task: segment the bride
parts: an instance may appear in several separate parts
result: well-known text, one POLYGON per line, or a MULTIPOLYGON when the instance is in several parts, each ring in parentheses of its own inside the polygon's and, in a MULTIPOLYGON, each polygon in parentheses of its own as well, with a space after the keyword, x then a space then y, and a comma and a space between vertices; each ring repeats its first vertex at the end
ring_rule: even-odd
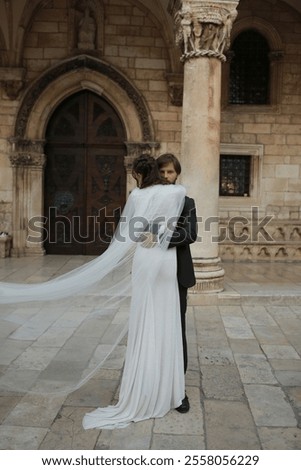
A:
MULTIPOLYGON (((169 241, 184 203, 185 189, 180 185, 169 185, 160 178, 155 159, 147 155, 142 155, 133 162, 133 175, 137 182, 137 186, 130 195, 111 243, 105 253, 91 262, 62 276, 40 284, 22 284, 0 283, 0 303, 26 302, 68 299, 92 290, 107 300, 97 309, 97 317, 107 318, 108 311, 113 311, 121 298, 125 298, 130 294, 127 347, 118 404, 98 409, 86 414, 83 420, 83 428, 110 429, 124 427, 133 422, 164 416, 168 411, 181 405, 185 392, 179 298, 176 271, 176 248, 168 249, 169 241)), ((91 360, 89 366, 82 372, 81 377, 74 388, 80 387, 103 362, 102 360, 91 372, 91 360)), ((45 374, 37 375, 34 383, 38 391, 45 378, 45 374)), ((12 368, 10 377, 14 376, 12 368)))

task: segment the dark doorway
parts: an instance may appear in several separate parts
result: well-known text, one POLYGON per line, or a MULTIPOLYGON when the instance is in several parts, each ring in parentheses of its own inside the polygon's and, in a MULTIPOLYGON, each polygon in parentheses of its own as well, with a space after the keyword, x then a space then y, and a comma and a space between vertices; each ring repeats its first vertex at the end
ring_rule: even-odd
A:
POLYGON ((62 103, 53 114, 48 125, 46 137, 46 147, 47 163, 45 171, 45 199, 44 214, 47 219, 47 237, 45 248, 47 254, 74 254, 97 255, 105 251, 110 241, 119 219, 120 213, 125 203, 126 191, 126 174, 124 165, 125 147, 125 132, 119 116, 112 106, 101 97, 89 91, 83 91, 73 95, 62 103))

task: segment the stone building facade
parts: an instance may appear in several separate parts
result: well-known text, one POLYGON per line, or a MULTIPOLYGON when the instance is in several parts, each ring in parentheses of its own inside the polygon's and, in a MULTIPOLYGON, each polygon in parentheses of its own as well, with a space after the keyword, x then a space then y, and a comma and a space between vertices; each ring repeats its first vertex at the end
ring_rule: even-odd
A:
POLYGON ((199 218, 199 241, 193 246, 199 292, 222 290, 224 272, 219 260, 276 260, 301 261, 301 191, 301 3, 297 0, 82 0, 0 0, 0 231, 12 235, 11 256, 40 255, 47 253, 95 254, 103 249, 111 234, 102 232, 105 221, 114 228, 118 219, 115 213, 134 185, 130 175, 132 158, 146 151, 155 156, 165 152, 175 153, 181 160, 183 168, 182 182, 196 201, 199 218), (238 55, 251 44, 254 38, 259 41, 258 56, 247 60, 254 65, 251 79, 262 82, 255 102, 242 99, 238 91, 239 86, 253 87, 245 71, 245 84, 239 81, 245 57, 237 67, 238 55), (70 218, 90 220, 77 228, 76 243, 70 241, 70 218), (85 243, 88 231, 94 236, 101 234, 102 244, 85 243), (261 68, 261 43, 266 45, 267 69, 261 68), (246 177, 246 186, 242 192, 229 183, 237 181, 246 177), (49 224, 51 208, 56 208, 54 234, 49 224), (239 46, 240 37, 247 41, 248 46, 239 46), (100 224, 88 225, 96 215, 100 224), (266 87, 261 79, 265 72, 266 87))

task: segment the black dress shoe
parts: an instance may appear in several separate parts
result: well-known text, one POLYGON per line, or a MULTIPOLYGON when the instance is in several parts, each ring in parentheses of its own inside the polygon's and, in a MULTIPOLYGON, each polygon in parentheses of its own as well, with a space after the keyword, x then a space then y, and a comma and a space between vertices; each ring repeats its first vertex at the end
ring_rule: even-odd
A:
POLYGON ((187 395, 184 396, 186 397, 182 400, 182 404, 178 407, 175 409, 180 413, 187 413, 189 411, 190 407, 189 400, 187 395))

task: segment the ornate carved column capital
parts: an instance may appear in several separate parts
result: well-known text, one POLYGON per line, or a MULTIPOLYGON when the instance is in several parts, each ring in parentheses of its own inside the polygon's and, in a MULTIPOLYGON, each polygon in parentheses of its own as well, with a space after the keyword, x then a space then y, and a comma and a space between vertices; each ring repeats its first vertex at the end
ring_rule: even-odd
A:
POLYGON ((226 61, 226 57, 224 54, 229 47, 230 43, 230 35, 233 23, 237 16, 237 7, 240 0, 234 0, 230 1, 224 0, 182 0, 181 7, 175 14, 176 36, 176 44, 181 47, 183 53, 181 59, 183 61, 193 58, 206 57, 212 57, 217 58, 222 61, 226 61))
POLYGON ((34 167, 42 169, 45 165, 46 161, 46 157, 44 153, 44 141, 32 141, 20 139, 16 139, 12 138, 10 142, 12 146, 12 152, 9 156, 10 162, 13 167, 34 167))
POLYGON ((46 161, 46 157, 44 153, 44 140, 28 140, 14 137, 9 140, 11 147, 11 151, 9 157, 12 168, 13 178, 13 241, 12 256, 21 256, 29 254, 42 255, 44 254, 42 235, 35 243, 29 242, 28 235, 30 231, 29 226, 29 222, 32 217, 43 215, 43 204, 42 199, 35 196, 43 193, 43 171, 46 161))

